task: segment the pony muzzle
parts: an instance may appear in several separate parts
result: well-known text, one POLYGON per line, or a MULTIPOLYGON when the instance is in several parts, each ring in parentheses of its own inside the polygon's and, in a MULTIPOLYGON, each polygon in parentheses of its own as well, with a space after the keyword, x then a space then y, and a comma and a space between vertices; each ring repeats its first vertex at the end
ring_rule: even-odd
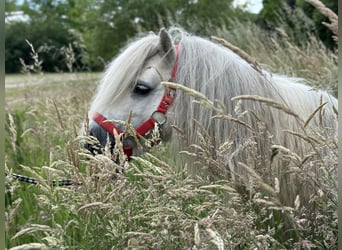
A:
POLYGON ((90 142, 89 142, 84 146, 94 154, 99 153, 103 153, 103 150, 106 146, 109 141, 110 143, 110 150, 112 151, 115 145, 115 140, 114 136, 108 133, 103 127, 98 124, 94 122, 90 124, 90 130, 89 135, 94 138, 96 139, 96 141, 94 140, 90 142))
MULTIPOLYGON (((113 156, 114 153, 116 141, 113 135, 107 132, 103 127, 96 123, 92 123, 90 127, 90 131, 89 135, 95 139, 93 140, 92 140, 85 144, 85 148, 89 150, 92 154, 101 154, 105 151, 105 147, 109 147, 110 152, 113 156), (110 143, 110 145, 106 144, 110 143)), ((136 145, 136 144, 135 140, 131 137, 126 137, 123 142, 123 151, 127 158, 129 160, 133 154, 133 150, 136 145)))

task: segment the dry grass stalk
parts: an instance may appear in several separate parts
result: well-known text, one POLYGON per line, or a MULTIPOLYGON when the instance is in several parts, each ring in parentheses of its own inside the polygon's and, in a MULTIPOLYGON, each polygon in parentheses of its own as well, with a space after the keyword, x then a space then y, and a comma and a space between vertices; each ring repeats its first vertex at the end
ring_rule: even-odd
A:
POLYGON ((261 74, 263 75, 262 69, 258 62, 253 58, 245 52, 239 48, 233 45, 224 39, 216 37, 217 36, 211 36, 212 39, 217 42, 228 48, 237 54, 243 59, 249 63, 253 68, 261 74))
POLYGON ((295 112, 281 104, 271 99, 262 97, 261 96, 251 95, 241 95, 232 98, 232 101, 239 100, 251 100, 256 101, 267 104, 268 105, 274 108, 281 110, 290 115, 294 116, 294 117, 299 119, 299 117, 295 112))
POLYGON ((264 182, 261 176, 257 173, 252 168, 245 164, 241 162, 238 162, 238 165, 248 173, 250 177, 251 177, 255 180, 259 187, 266 191, 270 194, 275 197, 276 195, 276 191, 270 186, 264 182))
POLYGON ((309 117, 305 122, 304 124, 304 128, 306 127, 318 111, 320 111, 323 107, 324 106, 328 103, 326 102, 324 103, 323 103, 316 108, 316 110, 313 110, 315 111, 311 113, 309 117))
POLYGON ((329 18, 329 19, 331 23, 322 22, 323 26, 324 25, 332 31, 334 35, 333 38, 336 43, 338 43, 338 16, 330 9, 325 6, 321 1, 317 0, 305 0, 312 5, 323 15, 329 18))
POLYGON ((273 150, 275 149, 280 151, 290 156, 291 156, 291 158, 296 160, 298 162, 302 162, 302 160, 300 156, 294 152, 293 152, 287 148, 281 145, 272 145, 271 148, 273 150))
POLYGON ((6 225, 8 228, 11 224, 15 224, 16 223, 16 219, 17 211, 19 208, 23 200, 24 199, 19 198, 12 203, 12 207, 10 211, 5 213, 5 219, 6 225))
POLYGON ((11 145, 14 152, 18 151, 17 150, 17 145, 16 147, 17 141, 17 133, 14 120, 12 115, 10 113, 8 114, 9 124, 8 128, 11 134, 10 139, 11 145))
POLYGON ((25 73, 24 74, 32 72, 39 73, 41 74, 42 72, 42 65, 43 61, 41 60, 39 60, 39 56, 34 47, 26 38, 25 40, 28 45, 29 45, 30 49, 31 50, 30 55, 34 62, 32 63, 34 64, 27 65, 23 59, 21 58, 19 58, 22 68, 21 73, 25 73))
POLYGON ((60 113, 58 106, 56 103, 56 100, 54 99, 52 100, 57 116, 58 120, 60 125, 63 130, 66 128, 62 119, 60 113))
POLYGON ((179 89, 185 92, 185 93, 190 95, 194 97, 204 101, 211 105, 213 105, 211 101, 204 95, 201 93, 197 91, 187 87, 181 84, 179 84, 171 82, 161 82, 162 85, 169 88, 179 89))
POLYGON ((147 157, 149 161, 153 161, 154 162, 161 168, 166 172, 167 172, 174 175, 175 173, 174 169, 163 161, 153 155, 149 153, 145 153, 146 158, 147 157))
POLYGON ((94 208, 107 209, 112 207, 112 205, 110 204, 106 204, 102 202, 92 202, 94 203, 89 203, 85 205, 84 205, 77 210, 80 211, 84 209, 94 208))
POLYGON ((38 231, 47 232, 49 232, 55 230, 50 227, 50 226, 38 224, 31 224, 30 226, 21 230, 12 237, 11 240, 13 240, 17 238, 22 235, 26 234, 30 234, 38 231))
POLYGON ((338 112, 337 108, 333 105, 333 110, 336 115, 337 116, 338 116, 338 112))
POLYGON ((251 126, 244 122, 231 116, 232 115, 217 115, 210 118, 213 119, 219 119, 228 120, 236 123, 246 127, 249 131, 254 132, 253 128, 251 126))
POLYGON ((217 232, 213 230, 208 228, 207 230, 206 228, 206 230, 209 234, 211 238, 211 242, 215 245, 216 245, 217 249, 219 250, 223 250, 225 249, 224 244, 224 242, 220 234, 217 232))
POLYGON ((37 250, 39 249, 41 250, 45 250, 49 249, 45 244, 39 243, 27 243, 29 244, 25 244, 11 248, 10 250, 35 250, 33 249, 37 250))
POLYGON ((320 140, 319 142, 316 138, 314 138, 311 136, 304 135, 294 131, 288 130, 284 130, 284 132, 291 134, 300 138, 310 143, 313 143, 320 144, 320 140))

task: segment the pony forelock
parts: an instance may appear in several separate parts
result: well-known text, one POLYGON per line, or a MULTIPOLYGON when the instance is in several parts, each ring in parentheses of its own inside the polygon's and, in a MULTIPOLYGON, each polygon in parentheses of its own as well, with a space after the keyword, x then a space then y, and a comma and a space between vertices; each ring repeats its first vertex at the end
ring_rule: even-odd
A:
POLYGON ((158 36, 154 34, 149 34, 149 35, 133 42, 128 45, 107 67, 100 83, 97 89, 97 92, 93 100, 90 108, 90 112, 96 111, 97 112, 101 112, 105 109, 112 106, 116 99, 120 97, 122 93, 130 90, 133 86, 145 62, 145 60, 157 53, 158 40, 158 36))

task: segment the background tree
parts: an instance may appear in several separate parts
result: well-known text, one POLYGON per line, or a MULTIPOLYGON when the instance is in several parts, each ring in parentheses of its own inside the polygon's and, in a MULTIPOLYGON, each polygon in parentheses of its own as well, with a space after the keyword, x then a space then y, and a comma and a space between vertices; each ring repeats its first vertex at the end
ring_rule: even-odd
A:
POLYGON ((80 38, 74 30, 70 29, 67 17, 67 5, 62 1, 53 0, 41 1, 24 1, 23 5, 18 6, 12 1, 6 0, 6 7, 8 6, 9 10, 15 9, 24 11, 24 13, 29 15, 30 19, 28 22, 14 21, 6 23, 5 30, 5 57, 6 73, 20 72, 22 66, 19 60, 21 57, 26 64, 31 64, 33 60, 31 54, 30 46, 26 42, 27 39, 34 47, 40 58, 43 62, 42 67, 42 71, 67 71, 68 69, 66 53, 68 48, 72 47, 72 52, 76 60, 73 64, 78 65, 81 69, 84 65, 82 58, 82 52, 84 52, 80 38))
MULTIPOLYGON (((298 7, 302 8, 304 12, 309 18, 313 20, 315 29, 315 33, 323 42, 328 48, 333 49, 337 49, 337 44, 333 41, 332 36, 333 35, 331 30, 326 28, 322 23, 323 22, 329 22, 328 18, 322 15, 319 11, 306 1, 304 0, 297 0, 296 3, 298 7)), ((321 1, 327 8, 331 9, 334 13, 338 14, 338 2, 340 1, 332 0, 321 0, 321 1)))
MULTIPOLYGON (((258 14, 257 23, 263 27, 272 30, 278 27, 283 28, 289 36, 299 44, 305 42, 310 35, 318 36, 327 47, 331 49, 335 49, 338 47, 332 38, 332 32, 323 25, 322 24, 323 21, 327 22, 328 18, 319 13, 315 8, 304 0, 288 0, 284 1, 280 0, 263 0, 263 10, 258 14)), ((321 0, 326 6, 336 13, 337 13, 338 1, 334 0, 321 0)))
POLYGON ((200 35, 210 35, 207 28, 208 24, 219 27, 228 24, 230 19, 239 15, 247 20, 250 15, 242 12, 242 10, 232 8, 232 0, 222 0, 212 1, 206 0, 190 1, 176 0, 172 1, 166 0, 152 0, 147 2, 142 0, 132 0, 128 1, 122 0, 104 0, 99 7, 95 20, 96 24, 93 28, 92 37, 95 41, 87 40, 92 55, 97 55, 101 57, 106 61, 110 60, 127 41, 128 39, 133 37, 138 31, 152 31, 157 32, 163 26, 167 26, 174 24, 184 27, 190 32, 200 35))
MULTIPOLYGON (((213 27, 225 27, 229 29, 237 18, 239 22, 254 21, 266 29, 273 31, 277 28, 283 28, 289 36, 300 44, 306 41, 311 34, 317 35, 331 49, 337 48, 331 38, 331 32, 320 23, 326 19, 304 0, 263 0, 264 6, 260 14, 256 15, 232 7, 233 0, 172 0, 152 0, 148 1, 140 0, 81 0, 25 0, 22 5, 18 6, 15 0, 6 0, 6 12, 21 10, 30 17, 30 22, 18 22, 6 23, 6 72, 19 72, 21 67, 19 58, 23 58, 28 64, 32 60, 25 39, 29 40, 37 50, 43 62, 43 71, 65 71, 70 69, 66 60, 66 53, 73 53, 75 60, 72 67, 81 70, 102 71, 107 62, 115 56, 128 40, 140 32, 157 31, 163 26, 178 25, 190 32, 203 36, 209 36, 215 34, 213 27)), ((323 2, 334 11, 337 11, 337 0, 324 0, 323 2)))
POLYGON ((18 10, 18 7, 16 2, 18 1, 14 0, 6 0, 5 3, 5 8, 6 12, 12 12, 18 10))

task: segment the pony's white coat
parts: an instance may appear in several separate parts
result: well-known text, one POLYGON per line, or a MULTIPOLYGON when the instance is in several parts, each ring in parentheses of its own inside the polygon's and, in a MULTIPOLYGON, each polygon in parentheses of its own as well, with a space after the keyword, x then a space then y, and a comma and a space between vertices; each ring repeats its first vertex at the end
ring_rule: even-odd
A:
MULTIPOLYGON (((318 126, 325 136, 335 136, 337 129, 337 120, 332 107, 337 108, 337 100, 325 91, 316 90, 304 84, 304 80, 278 75, 265 72, 261 74, 253 68, 244 60, 230 50, 212 42, 195 36, 191 36, 179 29, 170 29, 169 33, 171 41, 179 43, 178 68, 176 77, 173 81, 202 93, 212 101, 218 100, 225 105, 227 113, 253 127, 254 132, 241 125, 220 119, 210 119, 218 113, 212 109, 206 109, 193 102, 194 98, 178 90, 174 103, 167 114, 168 121, 164 129, 168 128, 173 125, 182 131, 182 140, 179 134, 173 131, 170 141, 171 148, 176 159, 184 159, 177 153, 181 150, 191 150, 190 144, 202 144, 201 140, 199 124, 206 130, 214 147, 218 147, 228 140, 232 140, 232 146, 228 148, 226 154, 226 167, 235 173, 241 172, 237 167, 237 162, 244 162, 255 169, 264 177, 270 177, 269 181, 285 172, 284 162, 271 161, 271 146, 275 144, 284 146, 302 157, 314 151, 311 145, 298 137, 285 132, 285 130, 293 131, 301 134, 310 133, 303 129, 303 123, 322 102, 327 102, 319 120, 317 114, 308 125, 314 131, 318 126), (283 111, 257 101, 250 100, 232 101, 232 98, 241 95, 252 95, 271 99, 296 113, 298 117, 288 114, 283 111), (257 152, 256 160, 250 157, 247 144, 252 145, 257 152)), ((129 111, 133 111, 132 124, 136 127, 147 119, 157 107, 162 97, 164 89, 160 82, 168 79, 173 66, 170 62, 166 63, 164 59, 165 55, 160 52, 160 36, 152 34, 140 39, 129 45, 108 67, 91 105, 90 114, 94 112, 100 112, 109 119, 126 121, 129 111), (142 79, 151 84, 151 93, 146 96, 136 96, 132 93, 136 79, 142 79), (160 71, 163 79, 160 79, 160 71)), ((299 189, 304 187, 288 187, 296 182, 295 176, 282 175, 281 183, 284 199, 292 202, 299 189)), ((194 173, 208 172, 195 165, 191 161, 187 163, 194 173)), ((174 48, 169 48, 169 53, 175 53, 174 48)))

